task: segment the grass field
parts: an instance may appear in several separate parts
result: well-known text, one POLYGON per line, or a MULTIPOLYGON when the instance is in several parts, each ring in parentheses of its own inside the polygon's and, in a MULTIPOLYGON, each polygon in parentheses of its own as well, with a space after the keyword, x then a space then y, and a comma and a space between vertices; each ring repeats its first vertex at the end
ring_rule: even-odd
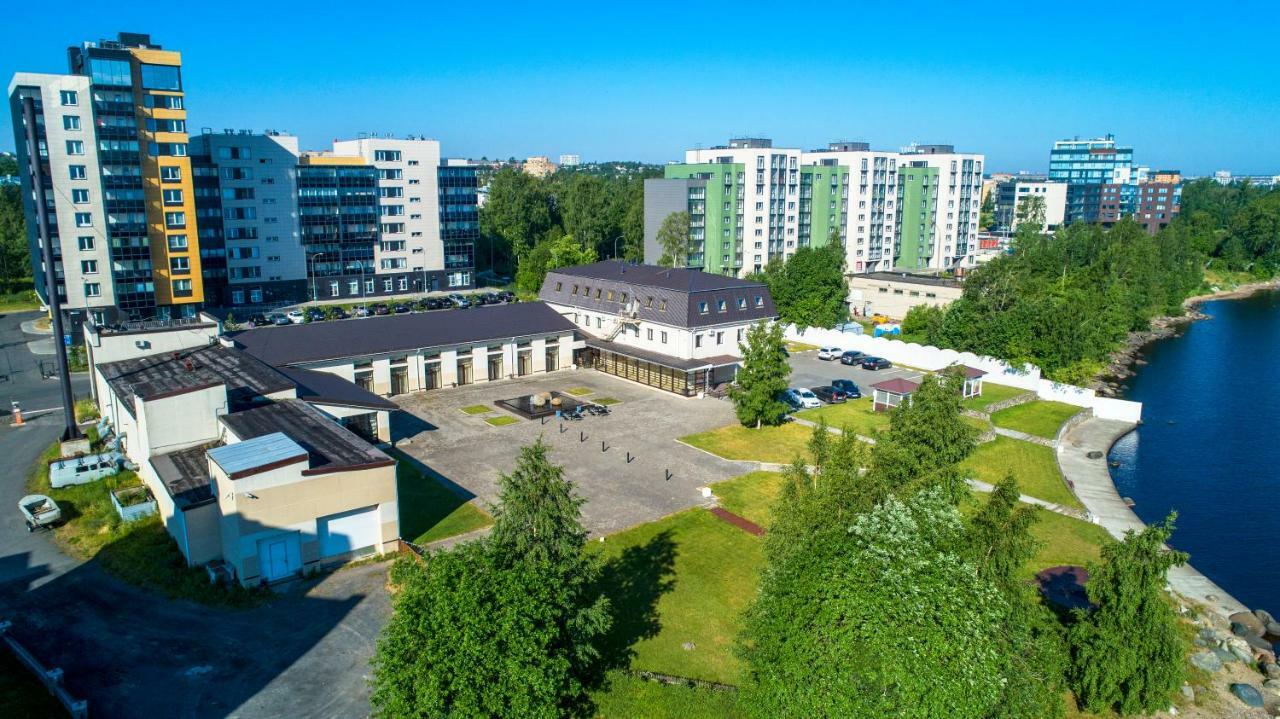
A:
POLYGON ((741 679, 741 665, 732 648, 740 626, 740 615, 752 597, 763 562, 762 541, 698 507, 607 537, 605 543, 591 543, 590 548, 600 552, 605 562, 603 585, 614 607, 614 625, 607 643, 605 659, 612 665, 734 685, 741 679))
POLYGON ((757 471, 729 480, 711 485, 711 489, 723 508, 747 519, 767 529, 772 519, 772 505, 781 493, 783 485, 783 477, 781 473, 757 471))
POLYGON ((962 406, 966 409, 985 412, 988 406, 1023 394, 1027 394, 1029 390, 986 382, 982 383, 982 394, 962 401, 962 406))
POLYGON ((479 529, 492 524, 492 519, 486 512, 467 502, 425 472, 419 463, 398 450, 388 451, 397 461, 396 471, 401 536, 417 544, 423 544, 479 529))
POLYGON ((1038 513, 1039 520, 1033 528, 1033 534, 1044 544, 1024 569, 1023 574, 1028 577, 1048 567, 1067 565, 1084 565, 1101 558, 1100 548, 1112 540, 1109 534, 1100 526, 1042 509, 1038 513))
POLYGON ((464 414, 473 415, 483 414, 494 410, 494 408, 488 405, 480 404, 459 408, 464 414))
POLYGON ((592 695, 597 704, 597 716, 601 719, 630 719, 642 717, 646 719, 736 719, 745 716, 737 707, 737 692, 717 691, 683 685, 671 685, 646 680, 620 672, 611 672, 608 678, 609 686, 604 690, 592 695))
POLYGON ((597 404, 607 406, 611 405, 615 405, 621 403, 621 400, 613 397, 602 397, 594 399, 594 401, 597 404))
POLYGON ((499 427, 517 423, 519 420, 515 417, 507 415, 500 415, 494 417, 486 418, 485 422, 492 426, 499 427))
POLYGON ((745 460, 784 464, 792 462, 797 456, 803 456, 807 461, 809 457, 807 446, 812 430, 808 427, 795 423, 787 423, 776 427, 747 428, 737 424, 679 438, 686 443, 730 460, 745 460))
POLYGON ((785 341, 785 348, 790 352, 794 353, 819 350, 819 346, 802 342, 792 341, 785 341))
POLYGON ((33 290, 24 291, 4 294, 0 294, 0 313, 9 313, 35 310, 40 309, 41 305, 33 290))
POLYGON ((574 396, 582 396, 591 394, 595 391, 592 388, 583 386, 568 388, 567 393, 574 396))
POLYGON ((1054 439, 1062 423, 1075 414, 1081 411, 1080 407, 1063 403, 1048 401, 1033 401, 1001 410, 992 415, 992 421, 996 426, 1019 431, 1048 439, 1054 439))
POLYGON ((872 400, 869 396, 860 399, 847 401, 843 403, 823 405, 822 407, 804 410, 796 413, 796 417, 815 422, 824 417, 829 426, 848 430, 864 436, 872 436, 878 431, 888 428, 891 415, 887 412, 873 412, 872 407, 872 400))
POLYGON ((1053 449, 1041 445, 997 435, 995 440, 977 446, 972 455, 961 464, 961 469, 974 478, 995 485, 1011 472, 1018 482, 1021 493, 1047 501, 1071 507, 1082 508, 1081 504, 1067 486, 1058 468, 1053 449))

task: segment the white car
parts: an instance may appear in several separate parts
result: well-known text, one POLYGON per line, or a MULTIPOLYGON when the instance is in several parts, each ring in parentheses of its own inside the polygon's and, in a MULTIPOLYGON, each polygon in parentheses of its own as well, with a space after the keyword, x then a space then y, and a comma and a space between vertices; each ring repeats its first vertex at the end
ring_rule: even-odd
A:
POLYGON ((286 316, 292 324, 300 324, 304 322, 304 314, 302 310, 295 310, 288 312, 286 316))
POLYGON ((821 406, 821 401, 808 388, 790 388, 784 392, 783 400, 796 409, 816 408, 821 406))
POLYGON ((842 348, 834 347, 823 347, 818 350, 817 358, 821 360, 838 360, 844 351, 842 348))

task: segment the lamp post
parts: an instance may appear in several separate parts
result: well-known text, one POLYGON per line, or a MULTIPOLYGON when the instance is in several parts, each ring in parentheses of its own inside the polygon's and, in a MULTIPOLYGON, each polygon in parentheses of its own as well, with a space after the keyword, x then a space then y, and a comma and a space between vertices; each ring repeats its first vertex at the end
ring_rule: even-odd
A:
POLYGON ((618 260, 618 241, 624 239, 623 234, 613 239, 613 258, 618 260))
POLYGON ((325 252, 307 253, 307 271, 311 281, 312 297, 313 302, 318 301, 314 269, 314 260, 325 255, 325 252))

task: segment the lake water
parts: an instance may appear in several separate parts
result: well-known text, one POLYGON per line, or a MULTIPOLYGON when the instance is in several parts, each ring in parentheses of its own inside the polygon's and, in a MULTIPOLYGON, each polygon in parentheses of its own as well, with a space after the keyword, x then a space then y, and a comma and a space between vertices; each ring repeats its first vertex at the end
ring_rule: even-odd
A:
POLYGON ((1183 335, 1150 344, 1145 351, 1146 366, 1138 368, 1123 396, 1143 403, 1143 425, 1116 444, 1110 457, 1122 465, 1111 472, 1119 493, 1136 501, 1135 512, 1146 522, 1158 521, 1174 508, 1179 514, 1172 545, 1191 554, 1191 563, 1246 605, 1280 612, 1280 514, 1275 503, 1280 499, 1280 292, 1272 291, 1236 300, 1216 300, 1201 307, 1212 318, 1191 323, 1183 335))

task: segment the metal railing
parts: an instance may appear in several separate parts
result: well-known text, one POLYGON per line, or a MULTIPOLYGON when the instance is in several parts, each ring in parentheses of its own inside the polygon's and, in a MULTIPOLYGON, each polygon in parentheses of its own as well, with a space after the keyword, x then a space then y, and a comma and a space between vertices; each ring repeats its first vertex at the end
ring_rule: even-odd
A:
POLYGON ((62 668, 47 669, 19 642, 8 633, 12 623, 8 621, 0 621, 0 637, 22 664, 26 666, 45 686, 51 694, 63 704, 72 719, 88 719, 88 702, 71 696, 63 684, 64 674, 62 668))

